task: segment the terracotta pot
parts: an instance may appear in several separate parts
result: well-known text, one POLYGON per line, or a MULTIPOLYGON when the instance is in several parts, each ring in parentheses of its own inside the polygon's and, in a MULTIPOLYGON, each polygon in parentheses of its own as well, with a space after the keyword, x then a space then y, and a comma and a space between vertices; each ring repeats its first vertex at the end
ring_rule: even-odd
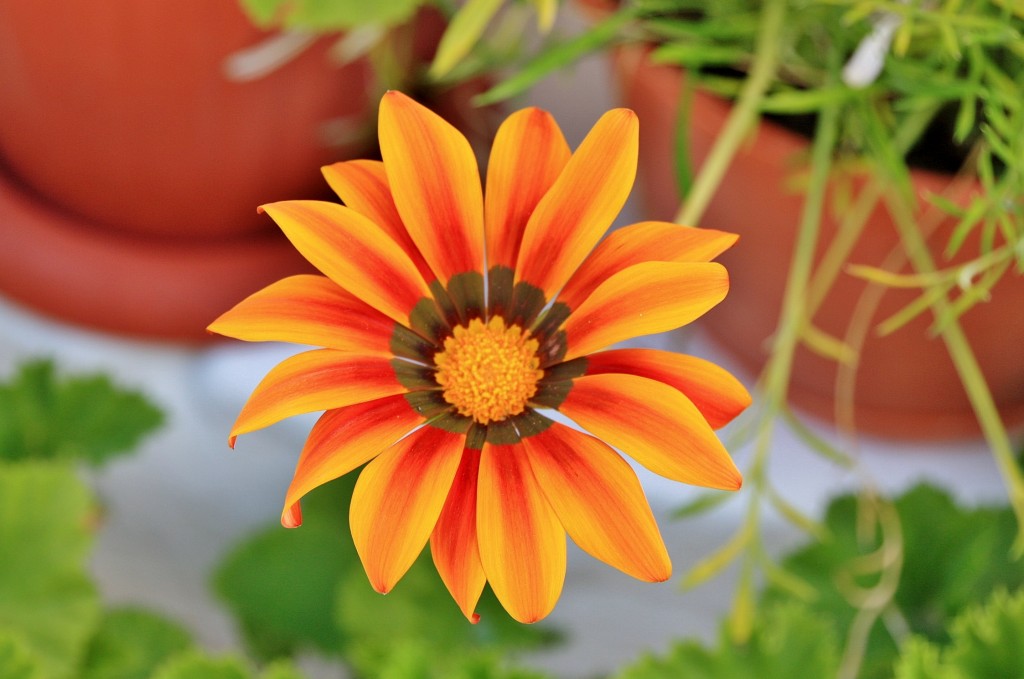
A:
POLYGON ((217 239, 269 229, 253 208, 265 201, 323 193, 318 167, 346 155, 363 152, 373 138, 373 106, 368 91, 369 67, 364 61, 340 68, 325 54, 331 42, 324 39, 262 77, 240 82, 226 78, 225 65, 232 55, 265 42, 270 35, 255 28, 241 12, 237 0, 109 1, 0 0, 0 154, 11 171, 46 199, 95 223, 157 236, 217 239), (329 123, 366 128, 358 143, 334 146, 325 137, 329 123))
MULTIPOLYGON (((775 330, 803 202, 801 193, 794 186, 794 174, 806 168, 809 141, 776 125, 763 121, 738 155, 699 225, 741 233, 740 242, 720 260, 729 267, 732 284, 729 298, 701 321, 721 344, 754 371, 766 362, 769 339, 775 330)), ((942 438, 975 435, 979 428, 944 343, 928 334, 932 316, 925 315, 885 338, 870 332, 862 347, 853 392, 855 427, 862 432, 905 438, 942 438)), ((641 123, 639 176, 641 196, 650 219, 673 219, 679 203, 671 150, 683 72, 676 68, 651 64, 642 48, 625 48, 616 55, 615 68, 626 105, 638 112, 641 123)), ((1010 424, 1024 420, 1024 276, 1006 275, 992 292, 992 301, 976 306, 960 319, 1001 412, 1010 424)), ((837 363, 800 347, 795 358, 790 393, 792 403, 819 416, 835 420, 837 363)), ((843 272, 812 320, 818 328, 840 339, 846 336, 852 310, 867 288, 864 282, 843 272)), ((694 99, 689 139, 696 168, 706 157, 729 112, 729 103, 699 91, 694 99)), ((880 208, 874 213, 849 261, 880 267, 900 243, 890 216, 880 208)), ((913 291, 886 289, 872 316, 872 327, 916 298, 913 291)), ((913 178, 919 197, 942 191, 952 182, 950 177, 919 170, 913 178)), ((937 262, 955 222, 944 218, 930 236, 937 262)), ((836 232, 835 216, 826 210, 819 252, 823 251, 836 232)))
MULTIPOLYGON (((256 214, 258 204, 284 199, 332 197, 319 167, 342 159, 375 155, 376 100, 368 60, 340 67, 326 54, 334 38, 322 38, 265 75, 240 81, 225 77, 225 63, 240 51, 264 44, 270 35, 253 27, 233 0, 109 1, 0 1, 0 291, 18 301, 71 322, 130 335, 173 340, 210 341, 204 326, 246 295, 275 280, 310 268, 267 216, 256 214), (330 136, 340 128, 348 132, 343 143, 330 136)), ((432 56, 445 25, 440 14, 424 12, 398 38, 413 62, 426 63, 432 56)), ((433 101, 437 108, 466 117, 473 83, 433 101)))

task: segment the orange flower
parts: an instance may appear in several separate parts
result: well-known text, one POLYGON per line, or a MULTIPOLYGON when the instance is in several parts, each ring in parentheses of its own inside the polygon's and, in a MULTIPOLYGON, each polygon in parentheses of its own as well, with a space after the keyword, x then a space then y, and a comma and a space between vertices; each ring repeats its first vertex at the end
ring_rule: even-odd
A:
POLYGON ((682 482, 734 491, 742 478, 714 432, 750 404, 749 394, 727 371, 698 358, 647 349, 599 350, 627 338, 674 329, 696 319, 723 299, 729 287, 726 270, 711 260, 737 240, 733 234, 650 221, 626 226, 598 242, 624 204, 635 176, 639 124, 634 113, 620 108, 604 115, 573 154, 550 114, 532 107, 510 115, 496 134, 483 192, 475 158, 465 138, 442 119, 398 92, 389 92, 380 104, 379 133, 383 161, 347 161, 323 168, 326 179, 344 203, 288 200, 263 206, 300 252, 325 275, 294 275, 256 293, 216 320, 209 330, 244 340, 278 340, 325 347, 285 359, 260 382, 232 428, 231 439, 296 414, 325 410, 306 442, 285 499, 282 524, 293 528, 301 523, 300 500, 308 491, 364 465, 352 497, 350 523, 355 545, 373 588, 386 593, 402 577, 429 540, 435 567, 469 620, 486 581, 513 618, 528 623, 547 616, 560 595, 566 568, 566 534, 591 555, 641 580, 664 581, 672 574, 670 560, 638 479, 614 446, 657 474, 682 482), (550 420, 544 410, 558 410, 589 433, 550 420))

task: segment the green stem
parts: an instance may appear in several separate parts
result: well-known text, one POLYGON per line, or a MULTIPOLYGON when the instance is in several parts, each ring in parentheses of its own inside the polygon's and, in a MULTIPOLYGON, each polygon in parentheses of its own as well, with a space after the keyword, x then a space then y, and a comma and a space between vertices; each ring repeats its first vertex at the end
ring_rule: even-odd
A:
POLYGON ((761 103, 774 78, 779 55, 780 35, 786 12, 787 0, 767 0, 764 5, 751 68, 725 126, 716 141, 689 193, 675 218, 676 223, 684 225, 697 225, 719 185, 735 154, 750 128, 756 121, 761 103))

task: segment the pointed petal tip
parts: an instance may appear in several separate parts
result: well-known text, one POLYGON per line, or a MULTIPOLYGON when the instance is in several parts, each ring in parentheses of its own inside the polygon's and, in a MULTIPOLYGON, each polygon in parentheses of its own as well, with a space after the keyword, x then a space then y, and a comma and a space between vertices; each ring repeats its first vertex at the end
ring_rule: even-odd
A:
POLYGON ((228 439, 228 445, 232 450, 236 447, 235 446, 237 439, 237 435, 231 435, 228 439))
POLYGON ((473 613, 470 615, 466 617, 472 625, 477 625, 480 619, 480 615, 477 613, 473 613))

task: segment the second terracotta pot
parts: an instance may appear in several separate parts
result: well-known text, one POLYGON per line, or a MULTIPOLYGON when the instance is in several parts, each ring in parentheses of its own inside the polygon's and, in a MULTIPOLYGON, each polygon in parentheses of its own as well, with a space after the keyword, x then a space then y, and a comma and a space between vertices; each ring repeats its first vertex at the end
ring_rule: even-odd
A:
MULTIPOLYGON (((702 219, 701 226, 740 233, 740 242, 720 259, 729 269, 732 287, 728 298, 701 321, 720 343, 754 371, 763 367, 777 322, 803 203, 798 174, 807 168, 808 140, 771 123, 762 122, 737 156, 702 219)), ((932 317, 926 314, 885 338, 870 332, 860 352, 854 388, 855 425, 859 431, 901 438, 943 438, 975 435, 980 430, 944 343, 929 333, 932 317)), ((637 112, 641 122, 639 174, 642 200, 650 218, 671 220, 679 205, 672 152, 680 89, 685 74, 676 68, 651 64, 644 48, 628 48, 617 53, 615 67, 625 104, 637 112)), ((990 302, 978 304, 960 319, 996 401, 1008 424, 1024 420, 1024 276, 1009 274, 994 288, 990 302)), ((797 349, 789 395, 794 404, 830 420, 835 418, 837 363, 801 347, 797 349)), ((819 329, 841 339, 846 336, 852 312, 868 286, 862 281, 843 272, 812 320, 819 329)), ((694 99, 689 139, 696 168, 705 159, 730 110, 727 102, 698 91, 694 99)), ((888 213, 876 210, 848 261, 880 267, 899 245, 899 237, 888 213)), ((872 327, 916 298, 914 291, 886 289, 871 317, 872 327)), ((923 171, 915 173, 914 181, 919 197, 948 188, 951 177, 923 171)), ((955 223, 947 218, 930 234, 937 261, 955 223)), ((837 230, 835 215, 825 211, 819 256, 837 230)))

